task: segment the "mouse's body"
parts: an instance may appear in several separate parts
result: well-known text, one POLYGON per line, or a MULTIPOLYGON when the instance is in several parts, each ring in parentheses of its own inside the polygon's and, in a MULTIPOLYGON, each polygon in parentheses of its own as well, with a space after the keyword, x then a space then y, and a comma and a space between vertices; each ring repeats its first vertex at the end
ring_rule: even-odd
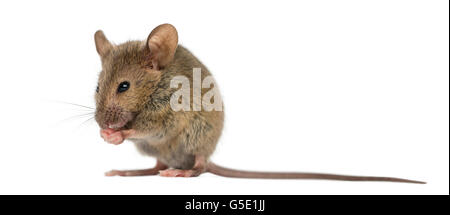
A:
POLYGON ((97 31, 95 35, 96 48, 101 58, 103 70, 100 74, 96 95, 96 112, 95 117, 101 129, 101 135, 108 143, 120 144, 126 139, 134 142, 137 148, 141 153, 155 157, 158 161, 154 168, 139 170, 113 170, 106 173, 107 176, 119 175, 124 176, 155 175, 178 177, 188 177, 197 176, 204 172, 210 172, 214 174, 229 177, 252 178, 303 179, 318 179, 407 182, 417 183, 421 182, 395 178, 379 177, 367 177, 309 173, 278 173, 239 171, 217 166, 208 160, 215 149, 223 128, 224 116, 220 95, 214 82, 208 83, 200 89, 196 88, 194 68, 201 68, 201 81, 210 78, 211 74, 203 64, 185 48, 178 45, 178 35, 176 30, 171 24, 163 24, 153 30, 146 41, 131 41, 118 45, 114 45, 109 42, 101 31, 97 31), (173 95, 179 91, 178 87, 173 87, 172 81, 178 77, 183 77, 190 83, 184 92, 190 94, 186 104, 191 108, 179 110, 175 110, 171 104, 173 95), (214 88, 212 99, 205 101, 220 101, 220 109, 204 109, 200 101, 205 102, 202 98, 211 92, 210 88, 214 88), (193 110, 192 107, 201 107, 193 110))
MULTIPOLYGON (((176 88, 170 88, 170 83, 174 76, 185 76, 192 82, 192 68, 201 68, 202 75, 207 76, 211 75, 205 66, 200 62, 186 49, 179 45, 174 55, 173 62, 161 71, 161 77, 157 88, 151 95, 145 108, 152 111, 144 111, 137 115, 133 126, 137 129, 147 132, 148 136, 128 139, 134 142, 138 149, 141 153, 155 157, 170 167, 180 169, 191 169, 195 161, 195 155, 202 155, 207 159, 213 152, 220 136, 223 126, 224 115, 223 111, 175 111, 170 108, 169 100, 176 88)), ((191 83, 190 87, 192 92, 193 85, 191 83)), ((203 90, 203 95, 206 91, 207 90, 203 90)))

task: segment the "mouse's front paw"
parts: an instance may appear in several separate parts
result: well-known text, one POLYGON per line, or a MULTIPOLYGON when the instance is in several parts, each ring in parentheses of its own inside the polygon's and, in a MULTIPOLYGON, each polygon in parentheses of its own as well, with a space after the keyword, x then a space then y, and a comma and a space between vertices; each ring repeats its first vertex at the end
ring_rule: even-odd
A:
POLYGON ((107 142, 111 144, 117 145, 123 143, 124 139, 124 138, 121 132, 120 131, 116 131, 108 128, 109 129, 101 129, 100 132, 101 137, 107 142))

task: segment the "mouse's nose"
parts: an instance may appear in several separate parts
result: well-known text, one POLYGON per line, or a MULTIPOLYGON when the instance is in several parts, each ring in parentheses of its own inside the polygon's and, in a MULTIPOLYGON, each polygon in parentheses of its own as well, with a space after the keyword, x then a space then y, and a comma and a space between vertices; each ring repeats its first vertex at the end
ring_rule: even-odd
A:
POLYGON ((103 111, 100 111, 96 113, 96 120, 101 128, 104 129, 108 128, 115 129, 119 129, 125 126, 128 122, 132 120, 134 115, 131 112, 123 110, 124 109, 120 107, 115 105, 107 108, 103 111))
POLYGON ((100 110, 96 112, 96 120, 100 127, 104 129, 112 127, 115 127, 119 124, 116 122, 120 121, 120 116, 122 111, 121 108, 114 105, 104 109, 105 110, 100 110))

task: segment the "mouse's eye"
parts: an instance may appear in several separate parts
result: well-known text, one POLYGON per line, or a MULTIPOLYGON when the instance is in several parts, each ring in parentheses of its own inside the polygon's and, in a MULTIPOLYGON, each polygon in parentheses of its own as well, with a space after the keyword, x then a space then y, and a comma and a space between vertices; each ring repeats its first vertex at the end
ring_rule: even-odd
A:
POLYGON ((96 91, 98 94, 99 90, 99 86, 96 87, 96 91))
POLYGON ((121 83, 120 83, 118 87, 118 93, 120 93, 124 92, 129 89, 130 85, 130 83, 126 81, 121 83))

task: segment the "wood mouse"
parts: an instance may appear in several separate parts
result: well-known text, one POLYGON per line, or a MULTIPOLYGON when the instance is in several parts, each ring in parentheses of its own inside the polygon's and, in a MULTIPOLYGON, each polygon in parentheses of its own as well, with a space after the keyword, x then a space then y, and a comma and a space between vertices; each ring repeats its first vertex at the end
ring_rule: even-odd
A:
MULTIPOLYGON (((419 183, 425 183, 418 181, 388 177, 353 176, 315 173, 288 173, 240 171, 219 166, 211 162, 209 158, 214 151, 222 131, 224 122, 224 110, 175 110, 171 105, 171 99, 178 89, 171 87, 171 81, 180 76, 185 77, 192 83, 194 68, 201 68, 201 78, 211 77, 211 73, 192 53, 178 43, 178 33, 174 26, 167 24, 156 26, 145 41, 129 41, 119 45, 111 44, 100 29, 94 35, 96 49, 101 58, 102 68, 99 78, 95 96, 96 105, 95 118, 100 127, 100 135, 106 142, 117 145, 122 143, 126 139, 132 141, 142 154, 152 156, 157 159, 156 167, 140 170, 112 170, 104 174, 108 176, 133 176, 156 175, 171 177, 194 177, 206 172, 226 177, 249 178, 285 179, 321 179, 355 181, 381 181, 419 183)), ((188 106, 195 106, 197 101, 208 92, 208 88, 203 88, 197 94, 189 95, 188 106)), ((217 88, 213 83, 216 92, 214 100, 221 98, 217 88)), ((189 85, 188 92, 195 92, 193 85, 189 85)))

